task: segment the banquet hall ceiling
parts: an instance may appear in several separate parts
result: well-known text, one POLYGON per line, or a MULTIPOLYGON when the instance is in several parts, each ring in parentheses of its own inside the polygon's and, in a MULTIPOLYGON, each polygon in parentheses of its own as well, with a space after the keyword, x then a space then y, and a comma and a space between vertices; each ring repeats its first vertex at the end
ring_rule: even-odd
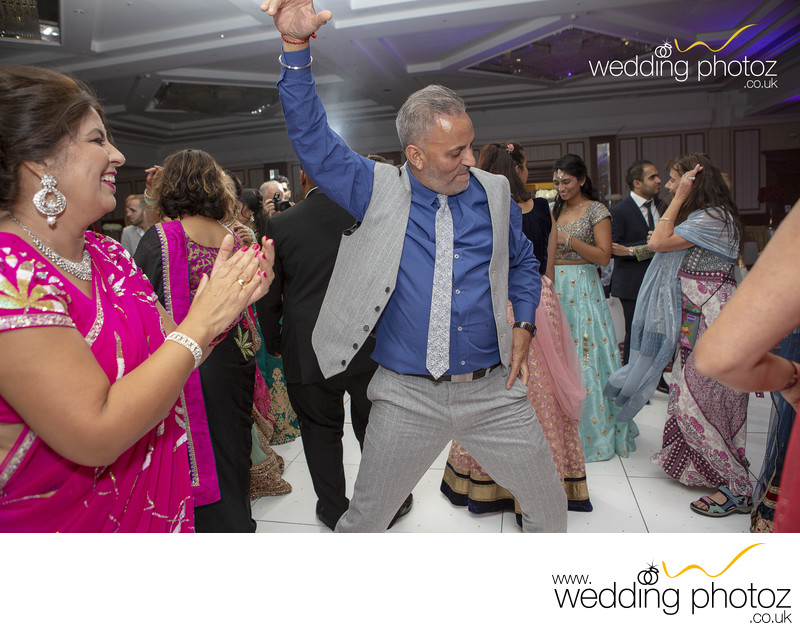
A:
MULTIPOLYGON (((429 83, 442 83, 458 91, 471 107, 487 111, 538 104, 595 103, 628 95, 697 91, 747 91, 744 115, 777 120, 800 115, 800 4, 795 0, 674 0, 319 0, 316 10, 331 9, 334 17, 313 42, 314 71, 326 108, 340 118, 356 118, 361 122, 393 117, 407 94, 429 83), (744 58, 774 63, 778 87, 745 90, 745 75, 730 76, 737 67, 725 64, 744 58), (594 76, 602 65, 628 60, 675 61, 671 74, 662 67, 660 76, 646 76, 647 68, 629 64, 620 76, 594 76), (698 64, 712 59, 719 61, 712 72, 698 81, 698 64), (690 64, 687 79, 680 81, 676 71, 678 59, 690 64), (706 43, 683 53, 693 42, 706 43)), ((107 105, 107 113, 116 134, 158 142, 282 128, 283 120, 274 86, 278 76, 277 58, 281 43, 271 19, 259 11, 259 0, 62 0, 60 4, 60 44, 0 37, 1 63, 34 64, 77 75, 90 83, 107 105)))

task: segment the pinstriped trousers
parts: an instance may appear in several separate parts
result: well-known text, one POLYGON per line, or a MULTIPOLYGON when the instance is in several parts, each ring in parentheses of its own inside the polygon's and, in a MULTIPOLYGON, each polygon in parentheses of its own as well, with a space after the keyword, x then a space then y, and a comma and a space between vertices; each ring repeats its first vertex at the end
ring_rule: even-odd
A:
POLYGON ((347 510, 337 524, 336 532, 383 532, 403 502, 435 459, 453 438, 462 444, 496 482, 510 491, 520 504, 524 532, 566 532, 567 500, 540 425, 528 398, 527 386, 517 379, 509 391, 504 387, 509 368, 502 365, 480 379, 466 383, 434 382, 422 377, 399 374, 380 366, 369 385, 368 396, 373 402, 353 498, 347 510))

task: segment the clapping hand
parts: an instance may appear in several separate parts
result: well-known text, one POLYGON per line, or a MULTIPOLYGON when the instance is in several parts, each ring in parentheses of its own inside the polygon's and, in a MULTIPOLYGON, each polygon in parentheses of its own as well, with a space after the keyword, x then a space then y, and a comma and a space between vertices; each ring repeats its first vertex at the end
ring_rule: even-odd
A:
POLYGON ((222 332, 245 308, 266 294, 273 279, 274 248, 272 240, 263 239, 260 247, 256 244, 233 252, 234 239, 232 235, 226 235, 221 245, 210 276, 203 275, 196 292, 193 309, 196 303, 206 308, 214 322, 215 335, 222 332))
POLYGON ((264 0, 261 5, 261 10, 273 17, 276 27, 281 34, 296 40, 306 40, 322 26, 332 19, 332 14, 328 9, 316 14, 312 0, 264 0))

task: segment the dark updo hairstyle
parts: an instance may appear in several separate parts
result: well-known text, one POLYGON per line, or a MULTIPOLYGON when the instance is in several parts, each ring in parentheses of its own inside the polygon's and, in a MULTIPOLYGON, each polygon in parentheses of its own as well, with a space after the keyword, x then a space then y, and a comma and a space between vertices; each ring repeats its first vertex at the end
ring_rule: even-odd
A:
POLYGON ((729 187, 719 169, 705 153, 690 153, 679 157, 673 161, 670 167, 676 170, 680 176, 699 165, 703 167, 696 175, 689 194, 679 210, 675 220, 675 225, 682 223, 692 211, 705 208, 708 214, 721 220, 732 239, 738 239, 740 253, 742 245, 743 225, 729 187))
MULTIPOLYGON (((553 169, 554 173, 561 170, 574 177, 578 180, 585 179, 584 183, 580 188, 582 195, 590 200, 598 201, 599 197, 595 191, 588 173, 587 166, 581 157, 575 154, 566 154, 557 160, 553 169)), ((564 200, 557 194, 553 211, 553 215, 557 220, 565 204, 564 200)))
POLYGON ((516 167, 522 169, 525 163, 525 154, 522 146, 515 142, 507 143, 491 143, 484 146, 479 153, 478 168, 488 172, 505 176, 509 182, 512 199, 518 203, 531 199, 531 195, 525 188, 525 184, 521 179, 516 167))
POLYGON ((105 125, 104 114, 95 95, 89 87, 77 79, 49 70, 32 66, 0 65, 0 209, 9 209, 17 200, 19 193, 19 169, 24 161, 40 161, 52 158, 62 149, 64 141, 74 136, 80 124, 93 107, 105 125))
POLYGON ((257 189, 249 188, 243 188, 241 196, 241 200, 245 207, 252 211, 253 222, 255 226, 255 231, 259 239, 266 235, 266 226, 267 216, 263 209, 263 202, 261 194, 257 189))
POLYGON ((233 216, 236 200, 226 186, 225 173, 211 155, 201 150, 186 149, 175 152, 166 158, 159 178, 155 185, 154 195, 157 199, 160 207, 167 218, 177 219, 185 215, 191 216, 198 215, 217 220, 222 220, 233 216))

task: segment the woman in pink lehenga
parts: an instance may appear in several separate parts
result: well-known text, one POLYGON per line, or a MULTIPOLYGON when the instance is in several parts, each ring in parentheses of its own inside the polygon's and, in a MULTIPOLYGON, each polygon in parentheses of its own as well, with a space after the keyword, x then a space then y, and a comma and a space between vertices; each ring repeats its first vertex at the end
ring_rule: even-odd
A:
POLYGON ((193 443, 180 397, 185 381, 209 352, 209 343, 229 326, 244 308, 268 290, 273 254, 271 246, 264 248, 265 258, 255 256, 259 251, 231 253, 232 239, 227 239, 213 268, 179 327, 159 306, 152 289, 120 244, 85 229, 116 206, 114 176, 125 159, 108 138, 102 111, 93 95, 83 84, 54 72, 34 67, 0 66, 0 211, 0 287, 0 474, 0 531, 193 531, 194 474, 189 458, 193 443))
MULTIPOLYGON (((566 317, 554 291, 552 282, 556 233, 551 230, 553 221, 547 205, 541 198, 533 199, 525 190, 524 183, 528 176, 524 151, 517 143, 487 145, 482 149, 479 159, 479 168, 504 175, 510 182, 512 197, 522 208, 523 231, 533 244, 542 275, 542 290, 540 303, 536 313, 537 333, 532 339, 528 360, 530 372, 529 397, 542 427, 568 498, 568 509, 576 511, 592 511, 585 474, 585 462, 578 431, 578 423, 582 413, 584 392, 582 373, 566 317)), ((442 492, 456 505, 466 505, 471 512, 481 513, 515 509, 520 520, 519 510, 512 495, 494 482, 460 444, 453 442, 441 486, 442 492)), ((509 322, 514 323, 513 311, 509 302, 509 322)))

